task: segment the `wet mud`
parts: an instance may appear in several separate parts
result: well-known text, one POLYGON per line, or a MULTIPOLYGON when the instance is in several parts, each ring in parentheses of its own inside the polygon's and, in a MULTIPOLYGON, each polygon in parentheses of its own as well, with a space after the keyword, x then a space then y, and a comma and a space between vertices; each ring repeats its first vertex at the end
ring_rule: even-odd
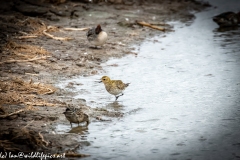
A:
MULTIPOLYGON (((54 154, 61 153, 67 153, 71 156, 79 146, 88 146, 89 142, 83 141, 84 135, 75 133, 87 132, 87 128, 81 126, 73 128, 68 132, 64 131, 60 133, 56 133, 55 129, 57 124, 69 124, 63 114, 67 105, 71 105, 83 108, 91 117, 91 123, 100 123, 103 121, 108 121, 130 115, 138 110, 134 109, 125 113, 120 110, 112 110, 88 106, 85 99, 83 99, 79 93, 74 92, 74 87, 84 85, 84 84, 71 82, 64 88, 57 87, 60 82, 77 76, 90 77, 96 75, 100 77, 105 72, 101 65, 112 58, 120 58, 130 54, 138 57, 138 54, 131 45, 139 44, 147 37, 151 37, 163 33, 161 31, 139 25, 136 21, 144 21, 150 24, 165 28, 167 32, 173 32, 173 26, 167 23, 170 21, 180 21, 187 25, 191 23, 194 18, 193 11, 198 12, 209 6, 209 4, 192 0, 172 1, 162 0, 161 2, 133 1, 129 2, 109 3, 104 2, 90 3, 74 1, 69 1, 62 3, 56 3, 37 1, 33 2, 28 0, 18 1, 11 0, 6 2, 1 2, 0 13, 0 44, 1 50, 0 75, 0 118, 1 122, 0 133, 0 151, 22 152, 39 151, 47 151, 54 154), (81 31, 67 30, 67 28, 89 28, 101 23, 103 29, 107 32, 109 37, 106 44, 103 47, 96 49, 91 48, 86 38, 86 31, 81 31), (74 99, 72 97, 77 95, 81 98, 74 99)), ((117 108, 118 104, 111 103, 109 108, 117 108)), ((79 157, 85 156, 78 154, 79 157)), ((117 66, 117 63, 111 66, 117 66)))

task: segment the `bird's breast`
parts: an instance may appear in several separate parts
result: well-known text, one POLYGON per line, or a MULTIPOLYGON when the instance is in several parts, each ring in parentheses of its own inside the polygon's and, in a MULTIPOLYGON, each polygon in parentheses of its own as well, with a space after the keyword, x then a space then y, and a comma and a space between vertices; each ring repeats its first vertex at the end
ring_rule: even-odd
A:
POLYGON ((108 37, 107 33, 103 31, 99 33, 97 37, 98 41, 97 39, 99 45, 103 45, 106 41, 108 37))

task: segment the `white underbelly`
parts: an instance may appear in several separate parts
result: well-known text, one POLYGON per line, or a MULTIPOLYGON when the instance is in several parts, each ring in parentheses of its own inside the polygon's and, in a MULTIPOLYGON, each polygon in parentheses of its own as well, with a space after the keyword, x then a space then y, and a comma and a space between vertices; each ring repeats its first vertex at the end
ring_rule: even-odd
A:
POLYGON ((113 95, 118 95, 123 93, 123 90, 115 89, 116 90, 111 90, 109 93, 113 95))
POLYGON ((96 39, 92 41, 91 42, 92 45, 98 46, 102 46, 106 41, 108 36, 107 37, 107 33, 102 31, 103 32, 100 32, 96 39))

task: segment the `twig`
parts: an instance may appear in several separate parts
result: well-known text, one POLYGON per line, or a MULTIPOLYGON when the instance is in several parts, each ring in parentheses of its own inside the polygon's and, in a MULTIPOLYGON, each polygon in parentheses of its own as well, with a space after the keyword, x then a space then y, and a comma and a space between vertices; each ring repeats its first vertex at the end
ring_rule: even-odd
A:
POLYGON ((165 31, 165 28, 160 27, 153 25, 150 24, 143 21, 136 21, 137 24, 148 27, 158 30, 163 31, 165 31))
POLYGON ((54 93, 55 91, 49 88, 48 89, 49 91, 42 94, 42 95, 46 95, 54 93))
POLYGON ((29 126, 33 121, 34 123, 34 120, 33 120, 29 122, 26 126, 22 127, 22 129, 24 129, 29 126))
POLYGON ((169 24, 163 23, 151 23, 149 24, 154 25, 167 26, 171 26, 169 24))
POLYGON ((39 76, 39 74, 34 74, 26 72, 25 73, 25 74, 33 76, 39 76))
POLYGON ((5 63, 9 63, 22 62, 29 62, 39 60, 43 60, 51 56, 44 56, 42 57, 35 57, 31 59, 23 60, 10 60, 2 62, 0 62, 0 65, 5 63))
POLYGON ((68 157, 87 157, 91 155, 82 154, 74 153, 65 153, 65 156, 68 157))
POLYGON ((21 109, 17 111, 6 115, 0 115, 0 118, 6 118, 13 115, 17 114, 24 111, 24 109, 21 109))
POLYGON ((43 136, 40 132, 38 133, 43 143, 45 143, 45 146, 48 146, 49 144, 49 142, 45 141, 43 136))
POLYGON ((38 106, 55 106, 58 104, 48 103, 35 103, 29 102, 25 102, 23 103, 27 105, 38 106))
POLYGON ((21 31, 18 32, 22 34, 24 35, 27 35, 28 33, 21 31))
POLYGON ((38 36, 33 35, 30 35, 26 36, 19 36, 18 39, 22 39, 33 38, 37 38, 38 36))
POLYGON ((64 30, 69 31, 82 31, 89 30, 89 28, 63 28, 64 30))
POLYGON ((53 39, 63 41, 68 40, 72 40, 72 38, 66 37, 56 37, 46 32, 48 30, 44 30, 43 33, 45 35, 53 39))

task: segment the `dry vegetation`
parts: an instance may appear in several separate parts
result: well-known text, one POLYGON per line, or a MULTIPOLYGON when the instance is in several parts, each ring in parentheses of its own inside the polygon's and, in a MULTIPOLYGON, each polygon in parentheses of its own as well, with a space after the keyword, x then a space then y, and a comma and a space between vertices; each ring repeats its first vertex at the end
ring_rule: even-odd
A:
POLYGON ((49 57, 49 52, 42 48, 37 46, 28 45, 24 44, 18 44, 12 41, 11 41, 7 43, 3 50, 5 51, 1 58, 2 60, 2 62, 0 62, 0 65, 2 65, 5 63, 23 62, 30 62, 39 60, 43 60, 49 57))
MULTIPOLYGON (((140 16, 144 19, 140 21, 133 20, 127 23, 119 18, 119 15, 114 14, 105 19, 105 26, 109 33, 109 40, 105 48, 98 50, 89 49, 86 42, 85 33, 75 34, 76 31, 85 31, 95 23, 102 23, 100 18, 88 21, 84 16, 80 22, 73 19, 74 25, 52 22, 49 25, 46 19, 49 15, 60 20, 60 17, 54 15, 52 11, 67 11, 66 14, 71 18, 72 12, 74 15, 75 9, 79 9, 75 16, 79 19, 82 13, 90 9, 101 8, 100 12, 104 6, 91 6, 91 8, 85 3, 73 3, 70 1, 60 7, 53 4, 63 4, 65 0, 48 0, 44 1, 54 3, 50 5, 44 5, 42 1, 25 1, 11 1, 15 4, 19 3, 25 8, 30 5, 46 9, 48 13, 42 17, 43 21, 39 18, 32 16, 36 13, 33 9, 31 14, 26 15, 25 9, 22 13, 19 7, 17 14, 10 6, 11 13, 5 15, 5 8, 2 15, 0 15, 0 34, 2 31, 0 42, 0 68, 0 119, 2 124, 8 124, 0 128, 0 151, 7 151, 16 152, 20 151, 47 150, 53 146, 62 147, 61 141, 66 139, 69 141, 66 137, 60 137, 42 132, 41 123, 51 123, 50 117, 59 117, 63 109, 58 106, 63 106, 70 102, 65 99, 61 102, 58 98, 58 90, 50 84, 46 79, 41 83, 36 77, 47 76, 55 76, 68 74, 67 79, 73 75, 90 75, 97 74, 101 68, 100 64, 105 61, 110 57, 121 57, 128 53, 138 55, 127 48, 127 44, 133 41, 139 41, 148 35, 149 27, 155 30, 165 31, 171 27, 164 24, 154 24, 146 23, 149 18, 148 15, 140 16), (36 68, 44 72, 30 72, 23 70, 29 66, 36 68), (61 28, 56 26, 69 26, 66 28, 61 28), (50 96, 54 97, 52 101, 48 99, 50 96), (35 124, 35 118, 40 120, 35 124), (69 37, 64 37, 67 32, 69 37), (13 72, 15 67, 18 72, 13 72), (75 31, 73 34, 69 31, 75 31), (85 28, 78 28, 80 26, 85 28), (60 45, 64 47, 57 47, 60 45), (52 144, 49 139, 54 143, 52 144), (59 107, 57 111, 56 107, 59 107)), ((105 109, 95 108, 92 112, 89 108, 85 109, 96 114, 92 116, 101 121, 110 121, 101 117, 103 116, 112 117, 122 117, 124 113, 118 112, 112 112, 105 109)), ((120 11, 122 7, 125 13, 135 8, 129 4, 124 6, 107 6, 110 11, 116 12, 116 9, 120 11)), ((65 152, 66 156, 75 157, 84 157, 89 155, 77 154, 74 151, 70 150, 65 152)), ((70 96, 67 92, 63 92, 59 97, 70 96)), ((172 11, 168 9, 164 16, 167 17, 172 11)), ((188 6, 188 2, 184 1, 185 5, 179 3, 180 6, 188 6)), ((169 1, 162 1, 168 6, 169 1)), ((115 0, 108 1, 114 4, 115 0)), ((93 0, 93 2, 98 2, 98 0, 93 0)), ((152 12, 147 14, 152 16, 152 12)), ((56 153, 56 149, 51 153, 56 153)), ((111 66, 117 66, 116 63, 111 66)), ((89 0, 81 0, 85 2, 89 0)), ((84 102, 81 102, 84 107, 84 102)), ((116 2, 123 2, 116 0, 116 2)))
POLYGON ((37 95, 40 95, 51 94, 55 92, 55 88, 49 85, 39 83, 35 83, 31 80, 28 82, 26 82, 19 78, 15 78, 10 81, 1 81, 0 84, 1 91, 0 96, 0 103, 1 105, 8 104, 20 104, 35 105, 39 105, 40 103, 44 104, 42 100, 37 97, 37 95))
MULTIPOLYGON (((42 99, 37 96, 42 95, 50 94, 54 93, 56 89, 50 85, 45 84, 38 82, 33 82, 33 80, 25 81, 19 77, 12 77, 9 81, 9 79, 0 81, 0 105, 13 104, 37 105, 39 106, 46 105, 54 106, 54 104, 47 103, 42 99)), ((46 61, 46 59, 50 57, 51 53, 41 47, 32 45, 24 44, 20 44, 11 39, 3 48, 0 65, 1 66, 11 63, 23 63, 27 62, 38 63, 41 61, 46 61)), ((60 30, 56 27, 50 26, 46 27, 46 25, 39 20, 31 18, 28 18, 24 21, 19 22, 19 26, 29 26, 33 29, 30 33, 20 32, 26 36, 24 38, 33 38, 44 35, 47 32, 54 32, 60 30)), ((20 38, 23 38, 21 35, 20 38)))
MULTIPOLYGON (((15 119, 20 116, 20 113, 30 117, 33 112, 38 111, 37 107, 46 106, 51 107, 56 107, 60 105, 56 99, 55 102, 49 102, 45 95, 50 95, 56 92, 56 88, 51 85, 45 83, 35 82, 31 79, 25 80, 20 74, 19 76, 8 73, 8 78, 0 78, 0 120, 4 120, 7 121, 15 119)), ((19 31, 18 35, 13 37, 7 41, 5 45, 2 46, 2 53, 0 56, 1 61, 0 66, 4 67, 7 65, 21 64, 25 65, 34 64, 44 64, 51 57, 51 53, 42 47, 35 45, 31 45, 28 43, 20 42, 19 40, 25 39, 39 38, 42 36, 46 36, 52 39, 63 41, 73 39, 66 37, 57 37, 49 33, 61 31, 58 27, 52 26, 46 26, 43 22, 36 18, 28 18, 22 21, 18 19, 17 26, 32 28, 27 32, 19 31)), ((28 122, 25 126, 18 128, 11 129, 11 128, 1 132, 0 137, 0 151, 16 153, 21 152, 25 152, 27 153, 33 150, 52 152, 54 156, 60 156, 64 153, 65 157, 85 157, 89 155, 77 154, 75 150, 60 151, 60 155, 55 153, 56 150, 52 150, 52 143, 44 138, 44 134, 41 133, 37 127, 30 127, 30 124, 34 123, 34 120, 28 122)), ((76 30, 76 28, 67 28, 64 30, 76 30)), ((85 30, 89 28, 78 29, 81 30, 85 30)), ((58 147, 58 143, 54 145, 58 147)), ((21 126, 18 122, 17 124, 21 126)))

